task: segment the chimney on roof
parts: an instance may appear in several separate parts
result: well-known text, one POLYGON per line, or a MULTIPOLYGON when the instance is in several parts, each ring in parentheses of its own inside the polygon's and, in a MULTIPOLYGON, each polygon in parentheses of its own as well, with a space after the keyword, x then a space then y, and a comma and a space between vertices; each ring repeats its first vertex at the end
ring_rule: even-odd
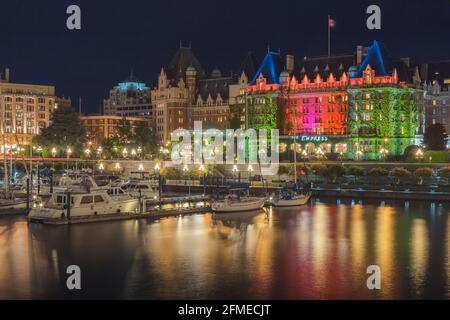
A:
POLYGON ((358 65, 362 63, 363 51, 363 46, 359 45, 357 46, 356 55, 356 65, 358 65))
POLYGON ((401 60, 399 61, 402 61, 409 69, 410 65, 410 57, 403 57, 399 59, 401 60))
POLYGON ((294 70, 294 56, 290 54, 287 54, 286 57, 286 70, 288 73, 292 73, 294 70))
POLYGON ((10 80, 10 70, 9 68, 5 68, 5 78, 6 82, 9 82, 10 80))

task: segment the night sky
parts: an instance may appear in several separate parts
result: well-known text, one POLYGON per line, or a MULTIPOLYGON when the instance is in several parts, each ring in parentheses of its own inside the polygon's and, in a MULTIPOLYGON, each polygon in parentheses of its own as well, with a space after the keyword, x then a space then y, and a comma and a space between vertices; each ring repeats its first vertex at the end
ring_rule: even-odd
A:
POLYGON ((161 66, 166 65, 175 53, 181 39, 186 46, 191 40, 194 53, 208 72, 217 65, 225 75, 238 68, 247 51, 252 50, 260 56, 264 55, 269 44, 272 50, 280 48, 282 54, 293 53, 297 63, 304 55, 325 55, 327 48, 327 14, 331 15, 337 25, 332 31, 332 53, 351 53, 357 44, 368 45, 375 39, 383 43, 395 57, 410 56, 413 63, 427 61, 450 60, 450 0, 406 1, 323 0, 295 1, 278 0, 266 1, 241 0, 218 1, 166 0, 162 1, 146 0, 107 1, 95 0, 12 0, 0 2, 0 70, 10 66, 12 81, 55 85, 58 95, 71 96, 75 106, 80 95, 83 100, 83 112, 98 112, 102 99, 107 96, 110 88, 128 76, 131 68, 139 79, 153 86, 161 66), (366 7, 371 4, 380 5, 382 12, 382 28, 379 32, 366 29, 366 7), (82 28, 79 32, 66 29, 66 7, 72 4, 80 5, 82 13, 82 28))

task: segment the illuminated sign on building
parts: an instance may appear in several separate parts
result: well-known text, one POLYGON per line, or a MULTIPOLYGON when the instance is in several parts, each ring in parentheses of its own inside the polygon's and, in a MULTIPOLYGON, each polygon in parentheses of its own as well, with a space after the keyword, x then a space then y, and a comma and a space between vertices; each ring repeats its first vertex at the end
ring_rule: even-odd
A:
POLYGON ((299 141, 307 142, 311 141, 312 142, 323 142, 328 141, 328 137, 326 136, 308 136, 302 135, 304 136, 299 136, 295 137, 300 140, 299 141))

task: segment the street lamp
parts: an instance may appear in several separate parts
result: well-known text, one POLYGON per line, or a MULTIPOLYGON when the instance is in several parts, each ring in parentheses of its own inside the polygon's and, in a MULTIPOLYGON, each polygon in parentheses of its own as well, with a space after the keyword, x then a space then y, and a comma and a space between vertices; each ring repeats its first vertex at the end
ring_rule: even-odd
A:
POLYGON ((424 154, 421 148, 419 148, 416 152, 416 157, 418 160, 422 160, 424 158, 424 154))
POLYGON ((84 152, 85 152, 86 156, 89 157, 91 153, 91 150, 88 148, 86 148, 84 152))
POLYGON ((251 177, 251 174, 254 170, 251 164, 249 164, 247 170, 249 173, 249 177, 250 187, 252 183, 251 177))
POLYGON ((386 157, 389 152, 386 148, 382 148, 381 147, 380 152, 382 156, 383 160, 386 160, 386 157))
POLYGON ((120 171, 121 167, 119 162, 118 161, 115 165, 115 169, 118 173, 120 171))
POLYGON ((142 163, 140 165, 139 163, 138 170, 138 171, 143 172, 144 171, 144 167, 142 163))
POLYGON ((161 180, 160 167, 159 163, 156 163, 154 167, 155 173, 157 170, 158 176, 158 193, 159 205, 160 210, 161 208, 161 180))
POLYGON ((126 158, 128 154, 128 152, 127 148, 124 148, 122 151, 123 157, 126 158))
MULTIPOLYGON (((236 164, 234 164, 232 169, 233 175, 234 178, 235 176, 239 171, 239 170, 236 164)), ((236 178, 235 179, 236 181, 236 178)))
POLYGON ((188 185, 188 192, 190 198, 191 193, 190 180, 189 169, 186 163, 183 168, 183 172, 188 175, 189 182, 188 185))
POLYGON ((105 168, 103 163, 100 163, 99 165, 99 169, 103 174, 103 172, 105 168))
POLYGON ((132 149, 131 154, 134 158, 136 155, 137 154, 135 149, 132 149))
POLYGON ((206 172, 205 168, 203 164, 202 163, 199 167, 200 172, 203 173, 203 196, 205 196, 206 192, 206 172))
POLYGON ((97 150, 97 156, 99 156, 100 158, 102 151, 103 151, 101 146, 99 146, 97 150))
MULTIPOLYGON (((72 150, 69 146, 66 151, 67 155, 67 159, 70 159, 70 157, 72 153, 72 150)), ((69 163, 67 160, 67 171, 69 168, 69 163)))

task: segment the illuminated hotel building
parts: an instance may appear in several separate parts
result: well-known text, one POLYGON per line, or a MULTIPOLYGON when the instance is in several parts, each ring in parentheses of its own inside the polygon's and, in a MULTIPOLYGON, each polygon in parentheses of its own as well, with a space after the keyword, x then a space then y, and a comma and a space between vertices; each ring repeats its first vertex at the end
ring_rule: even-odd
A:
POLYGON ((194 55, 190 46, 188 47, 181 46, 167 67, 162 68, 158 76, 158 86, 153 89, 151 93, 155 120, 156 135, 160 144, 170 142, 170 133, 177 129, 193 129, 194 121, 202 121, 203 128, 210 128, 225 129, 229 127, 229 85, 235 83, 234 76, 224 76, 217 67, 208 76, 194 55))
POLYGON ((5 76, 0 82, 0 119, 1 133, 5 135, 6 144, 8 150, 8 146, 26 145, 30 143, 33 136, 39 133, 40 129, 46 127, 50 124, 52 111, 55 107, 55 90, 54 86, 13 83, 9 81, 9 70, 6 69, 5 76))
POLYGON ((234 123, 234 127, 263 128, 269 129, 279 128, 281 137, 280 152, 284 153, 289 146, 293 150, 293 141, 292 136, 296 135, 303 153, 311 157, 317 153, 326 154, 346 154, 348 157, 373 160, 388 156, 402 155, 405 148, 415 143, 420 130, 421 107, 419 102, 422 90, 416 88, 420 84, 419 69, 402 71, 411 74, 413 85, 400 80, 396 67, 390 73, 386 71, 379 44, 375 41, 371 47, 364 49, 359 45, 356 56, 346 55, 316 59, 304 59, 304 64, 299 73, 282 71, 277 78, 275 64, 277 53, 269 52, 260 67, 250 85, 242 91, 237 104, 232 107, 234 123), (311 63, 317 64, 311 69, 311 63))

